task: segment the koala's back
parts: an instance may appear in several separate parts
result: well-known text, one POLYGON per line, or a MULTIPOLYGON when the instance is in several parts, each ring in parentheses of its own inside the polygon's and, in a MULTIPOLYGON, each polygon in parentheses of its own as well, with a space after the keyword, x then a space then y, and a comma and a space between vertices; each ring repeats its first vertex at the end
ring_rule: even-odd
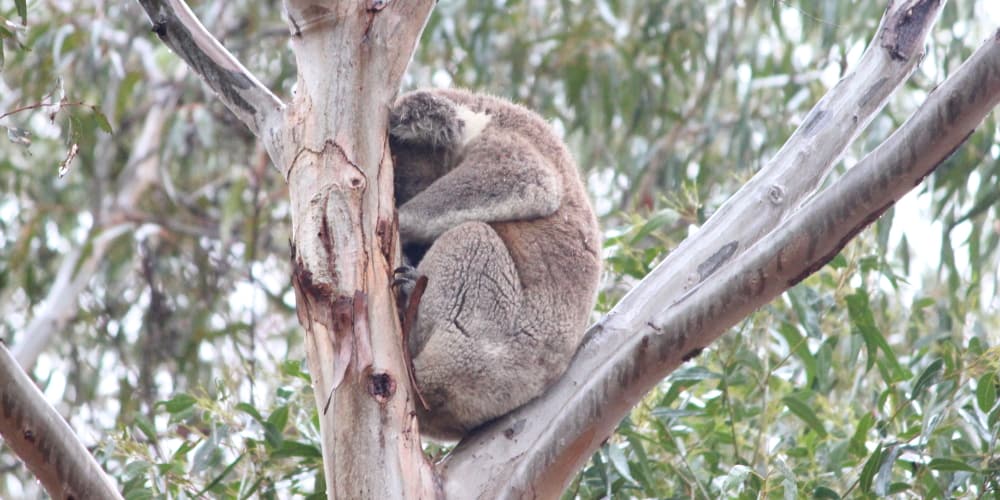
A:
MULTIPOLYGON (((579 344, 595 299, 600 270, 599 230, 576 166, 568 150, 547 123, 534 112, 503 99, 456 90, 432 90, 432 95, 445 98, 458 107, 462 144, 456 149, 397 147, 397 171, 412 166, 411 178, 433 191, 446 181, 439 168, 431 176, 442 175, 441 180, 416 179, 438 161, 449 163, 443 171, 473 178, 454 184, 444 194, 467 195, 476 199, 475 206, 455 209, 449 196, 440 196, 438 213, 454 212, 449 229, 435 239, 417 269, 429 277, 410 344, 418 385, 431 409, 417 408, 425 435, 454 440, 488 420, 501 416, 537 396, 562 374, 579 344), (524 211, 504 205, 508 198, 533 209, 524 211), (512 167, 493 168, 506 162, 512 167)), ((401 235, 405 225, 422 225, 433 211, 424 206, 423 217, 404 217, 410 209, 406 203, 400 206, 401 235)), ((428 204, 417 195, 413 204, 428 204)))
MULTIPOLYGON (((487 114, 491 120, 480 136, 497 136, 514 135, 524 138, 545 158, 551 161, 554 175, 560 178, 562 195, 557 210, 550 215, 522 220, 489 223, 504 242, 510 252, 525 292, 522 326, 529 334, 536 330, 552 330, 545 325, 550 318, 559 322, 559 330, 571 327, 571 331, 559 331, 560 340, 571 344, 574 352, 593 306, 601 267, 599 227, 580 177, 578 168, 570 152, 545 120, 529 109, 501 98, 452 89, 442 89, 437 92, 455 102, 469 107, 472 111, 487 114)), ((476 148, 475 139, 467 147, 476 148)))
MULTIPOLYGON (((547 216, 522 220, 489 223, 508 245, 511 252, 520 256, 514 258, 524 283, 536 282, 569 285, 575 282, 594 292, 600 268, 600 239, 597 221, 589 202, 575 162, 568 150, 549 125, 534 111, 501 98, 454 89, 441 89, 436 92, 478 113, 484 113, 490 117, 489 123, 480 135, 502 136, 515 135, 524 138, 545 158, 551 161, 553 169, 551 173, 559 177, 562 188, 562 197, 555 213, 547 216), (576 272, 561 272, 576 268, 576 272)), ((589 316, 592 299, 584 301, 589 316)), ((475 139, 467 147, 476 148, 475 139)))

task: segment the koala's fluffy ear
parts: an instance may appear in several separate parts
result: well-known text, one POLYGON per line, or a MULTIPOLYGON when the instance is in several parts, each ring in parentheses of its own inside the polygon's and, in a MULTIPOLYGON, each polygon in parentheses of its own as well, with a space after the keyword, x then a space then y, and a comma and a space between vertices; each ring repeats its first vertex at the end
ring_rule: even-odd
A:
POLYGON ((390 113, 390 137, 401 143, 449 149, 457 145, 461 138, 463 122, 459 118, 456 106, 448 99, 423 90, 403 96, 390 113))

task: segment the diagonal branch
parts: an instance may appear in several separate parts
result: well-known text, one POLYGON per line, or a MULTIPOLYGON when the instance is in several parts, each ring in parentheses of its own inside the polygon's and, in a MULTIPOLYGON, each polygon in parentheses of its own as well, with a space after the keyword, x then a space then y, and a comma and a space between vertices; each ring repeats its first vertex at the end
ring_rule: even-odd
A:
POLYGON ((76 314, 78 306, 78 298, 97 271, 113 241, 133 228, 131 224, 119 224, 102 230, 84 247, 75 250, 65 256, 62 262, 40 312, 33 318, 19 337, 19 341, 14 347, 14 355, 20 365, 29 371, 54 336, 64 332, 64 328, 76 314))
POLYGON ((220 99, 255 135, 260 136, 262 131, 274 129, 281 119, 285 105, 253 75, 209 33, 182 0, 138 0, 153 24, 153 30, 163 42, 176 52, 216 93, 220 99))
MULTIPOLYGON (((572 390, 561 384, 559 409, 548 414, 558 423, 550 431, 531 436, 519 435, 517 440, 532 444, 520 447, 516 470, 502 482, 520 490, 513 495, 541 489, 554 477, 564 480, 613 430, 626 411, 667 374, 722 334, 727 328, 826 264, 861 230, 873 222, 953 153, 1000 101, 1000 31, 996 32, 961 68, 930 94, 924 104, 902 127, 834 184, 811 200, 770 235, 749 249, 740 259, 720 269, 715 277, 664 308, 661 300, 656 314, 637 314, 635 309, 621 308, 593 327, 573 366, 576 372, 586 371, 590 376, 572 380, 572 390), (599 354, 613 352, 610 357, 599 354)), ((483 439, 489 439, 539 410, 531 407, 492 426, 483 439)), ((462 451, 447 472, 450 477, 473 477, 468 451, 462 451)), ((498 446, 495 439, 493 449, 476 451, 493 459, 486 467, 500 463, 518 446, 498 446)), ((548 405, 551 397, 535 402, 532 407, 548 405)))
MULTIPOLYGON (((134 225, 125 221, 151 187, 157 183, 158 151, 161 146, 164 126, 176 110, 177 94, 171 86, 160 85, 154 95, 155 104, 145 116, 142 129, 135 141, 126 166, 127 174, 122 176, 126 179, 114 201, 103 208, 97 219, 102 221, 102 227, 96 228, 86 245, 65 255, 54 280, 44 301, 13 347, 13 355, 25 370, 31 370, 36 360, 56 335, 63 332, 66 326, 76 314, 79 306, 78 298, 97 272, 113 242, 120 236, 133 229, 134 225)), ((153 75, 155 81, 159 81, 158 75, 153 75)))
MULTIPOLYGON (((737 286, 717 272, 738 268, 755 272, 762 267, 745 267, 747 257, 737 260, 773 229, 813 191, 849 144, 920 60, 924 39, 942 6, 940 1, 895 2, 886 11, 877 34, 856 68, 822 99, 774 159, 738 193, 691 239, 679 247, 591 331, 564 377, 542 397, 466 440, 439 467, 447 478, 446 490, 453 497, 471 497, 482 491, 505 491, 507 496, 554 496, 639 399, 682 361, 694 355, 729 326, 791 285, 785 280, 779 289, 765 298, 764 286, 776 283, 774 274, 752 274, 737 286), (706 295, 710 284, 717 295, 706 295)), ((794 263, 782 262, 785 273, 794 263)))
POLYGON ((4 345, 0 342, 0 432, 4 443, 12 449, 38 479, 52 498, 61 499, 118 499, 122 498, 114 484, 83 445, 66 422, 45 399, 42 394, 14 359, 4 345))
POLYGON ((775 155, 755 176, 719 208, 694 237, 687 239, 664 259, 645 279, 651 285, 635 288, 622 302, 658 303, 653 299, 667 293, 676 298, 703 281, 724 263, 736 257, 773 229, 778 222, 800 206, 838 162, 844 151, 882 108, 892 94, 910 75, 923 57, 924 41, 945 2, 938 0, 908 0, 890 3, 871 42, 854 68, 835 85, 812 109, 803 122, 775 155), (675 272, 679 268, 688 270, 687 274, 675 272), (752 212, 755 217, 739 217, 752 212))

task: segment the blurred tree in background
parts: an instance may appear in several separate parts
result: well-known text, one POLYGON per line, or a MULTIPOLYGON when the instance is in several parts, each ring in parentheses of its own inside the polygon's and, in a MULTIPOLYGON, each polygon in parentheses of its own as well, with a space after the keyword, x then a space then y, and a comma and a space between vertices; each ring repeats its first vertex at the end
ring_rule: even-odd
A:
MULTIPOLYGON (((0 153, 0 333, 81 437, 125 489, 127 497, 323 497, 316 418, 290 282, 288 205, 285 186, 249 133, 155 37, 139 7, 131 2, 0 2, 0 153), (36 355, 26 347, 29 338, 42 339, 36 355)), ((652 392, 581 473, 566 497, 814 497, 877 496, 1000 498, 1000 272, 997 265, 1000 236, 1000 129, 992 116, 932 178, 847 247, 833 262, 734 329, 652 392)), ((818 99, 861 54, 885 6, 880 2, 602 0, 441 1, 432 16, 407 77, 407 86, 461 86, 509 97, 551 118, 578 158, 605 229, 606 274, 597 313, 607 309, 771 157, 818 99)), ((921 67, 843 159, 842 172, 883 139, 1000 24, 994 0, 969 0, 946 5, 921 67)), ((209 29, 269 87, 290 94, 295 72, 279 2, 236 1, 194 4, 209 29)), ((37 495, 37 484, 5 448, 0 451, 0 498, 37 495)))

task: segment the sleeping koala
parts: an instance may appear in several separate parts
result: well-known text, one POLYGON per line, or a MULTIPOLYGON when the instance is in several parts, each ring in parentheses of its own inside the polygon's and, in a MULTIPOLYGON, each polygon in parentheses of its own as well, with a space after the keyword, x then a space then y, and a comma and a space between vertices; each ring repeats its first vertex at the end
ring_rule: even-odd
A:
POLYGON ((400 234, 404 255, 412 267, 401 274, 405 294, 420 275, 428 278, 408 340, 417 386, 429 408, 416 404, 423 435, 440 440, 456 440, 483 423, 500 416, 538 396, 562 374, 578 345, 594 303, 600 270, 598 226, 570 153, 544 120, 533 111, 499 98, 457 90, 434 89, 413 92, 399 97, 390 115, 390 147, 395 160, 395 188, 400 234))

